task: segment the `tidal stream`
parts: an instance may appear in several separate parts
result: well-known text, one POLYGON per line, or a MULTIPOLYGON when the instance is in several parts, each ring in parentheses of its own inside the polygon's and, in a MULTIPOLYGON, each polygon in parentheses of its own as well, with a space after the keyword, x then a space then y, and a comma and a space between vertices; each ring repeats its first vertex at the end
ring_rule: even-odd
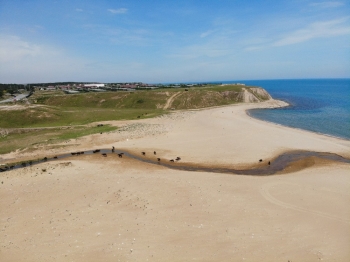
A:
POLYGON ((0 172, 5 172, 10 170, 22 168, 46 162, 56 161, 68 158, 75 157, 80 158, 85 156, 83 155, 92 155, 92 154, 104 156, 112 156, 117 157, 119 153, 119 158, 127 157, 139 161, 146 163, 163 166, 171 169, 187 171, 194 171, 231 174, 242 175, 249 175, 260 176, 273 175, 284 171, 296 162, 313 158, 327 160, 334 162, 345 163, 350 164, 350 160, 339 155, 331 153, 304 151, 293 151, 284 153, 269 161, 265 160, 262 160, 251 168, 243 169, 239 169, 232 167, 219 167, 201 166, 201 164, 187 163, 185 164, 181 163, 181 160, 172 162, 167 159, 161 159, 158 161, 155 155, 153 160, 142 155, 136 155, 128 152, 116 150, 113 153, 111 149, 102 149, 100 150, 90 150, 82 152, 75 152, 63 154, 52 157, 47 157, 37 160, 31 160, 14 164, 9 164, 0 168, 0 172))

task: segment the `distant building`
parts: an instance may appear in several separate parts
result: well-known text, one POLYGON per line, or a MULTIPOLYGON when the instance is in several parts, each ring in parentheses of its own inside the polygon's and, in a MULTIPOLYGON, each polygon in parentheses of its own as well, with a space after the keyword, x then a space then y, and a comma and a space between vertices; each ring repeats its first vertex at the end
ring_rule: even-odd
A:
POLYGON ((98 88, 105 87, 105 84, 84 84, 84 87, 91 88, 98 88))

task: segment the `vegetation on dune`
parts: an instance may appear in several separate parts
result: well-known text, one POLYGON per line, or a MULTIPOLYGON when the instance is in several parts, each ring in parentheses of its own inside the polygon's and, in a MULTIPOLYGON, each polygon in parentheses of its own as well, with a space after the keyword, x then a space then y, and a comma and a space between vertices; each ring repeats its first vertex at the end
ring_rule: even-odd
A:
POLYGON ((4 154, 19 149, 32 148, 30 147, 36 146, 45 145, 62 142, 69 139, 73 139, 84 136, 97 133, 104 132, 108 132, 116 130, 118 128, 109 125, 105 125, 101 127, 93 126, 82 126, 49 128, 31 129, 20 129, 10 130, 6 135, 0 136, 0 154, 4 154))
POLYGON ((25 108, 27 109, 8 111, 0 111, 0 127, 5 128, 16 128, 39 127, 47 127, 68 126, 83 125, 88 124, 93 122, 113 120, 124 120, 131 119, 146 118, 157 116, 164 113, 162 110, 127 109, 121 110, 123 109, 87 108, 50 107, 44 106, 43 107, 25 108))
MULTIPOLYGON (((213 86, 182 88, 171 88, 130 92, 121 91, 117 92, 110 92, 66 94, 59 90, 53 91, 36 91, 28 100, 33 106, 20 108, 16 110, 0 110, 0 127, 7 134, 0 137, 0 154, 9 152, 15 149, 31 148, 39 143, 51 143, 95 133, 110 131, 116 128, 107 126, 97 128, 86 126, 80 126, 100 121, 139 119, 153 117, 168 113, 167 109, 194 109, 231 104, 242 102, 243 87, 260 101, 270 98, 261 90, 240 85, 222 85, 213 86), (16 129, 17 128, 33 128, 31 129, 16 129)), ((23 101, 16 104, 25 105, 23 101)))
MULTIPOLYGON (((183 88, 161 89, 144 91, 128 92, 123 91, 119 92, 86 93, 66 95, 61 91, 37 91, 29 98, 29 102, 39 106, 35 107, 28 107, 21 110, 4 111, 0 111, 0 127, 5 128, 62 126, 75 125, 82 125, 98 121, 119 120, 146 118, 157 116, 166 113, 163 109, 167 103, 172 98, 169 108, 178 109, 194 109, 231 104, 235 103, 242 102, 242 87, 250 91, 250 87, 239 85, 221 85, 219 86, 193 87, 187 89, 183 88)), ((259 94, 252 88, 254 94, 261 100, 268 99, 259 94)))
POLYGON ((249 89, 251 88, 240 85, 224 85, 222 86, 213 86, 185 88, 160 89, 131 92, 112 92, 90 93, 86 93, 66 95, 62 92, 60 95, 57 91, 54 95, 48 95, 47 92, 43 94, 36 92, 36 94, 32 96, 31 100, 36 103, 50 106, 67 107, 109 108, 130 109, 157 109, 162 107, 170 97, 172 95, 176 92, 181 92, 180 96, 176 97, 174 101, 179 100, 186 101, 191 101, 191 103, 181 103, 181 101, 177 101, 175 104, 182 105, 180 109, 186 109, 203 108, 215 105, 225 105, 227 104, 241 102, 238 98, 237 94, 241 92, 243 87, 249 89))

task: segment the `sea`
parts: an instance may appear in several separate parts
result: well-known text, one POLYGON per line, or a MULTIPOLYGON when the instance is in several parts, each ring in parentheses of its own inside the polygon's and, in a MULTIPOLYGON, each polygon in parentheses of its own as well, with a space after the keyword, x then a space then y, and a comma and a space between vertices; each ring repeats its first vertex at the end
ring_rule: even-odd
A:
POLYGON ((292 80, 252 80, 226 81, 222 83, 243 83, 250 86, 258 86, 263 88, 269 92, 274 99, 282 100, 287 102, 291 105, 285 108, 273 109, 256 109, 250 110, 249 114, 253 117, 263 120, 287 126, 324 134, 345 139, 350 140, 350 79, 294 79, 292 80))

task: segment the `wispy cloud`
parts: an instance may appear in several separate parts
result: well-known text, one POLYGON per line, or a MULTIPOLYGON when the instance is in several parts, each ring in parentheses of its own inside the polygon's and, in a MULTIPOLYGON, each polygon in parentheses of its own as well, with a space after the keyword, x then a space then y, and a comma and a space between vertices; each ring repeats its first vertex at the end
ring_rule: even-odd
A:
POLYGON ((82 74, 82 64, 84 64, 85 60, 74 58, 58 48, 52 46, 40 44, 30 41, 24 40, 23 38, 13 35, 0 35, 0 78, 4 82, 10 82, 14 79, 19 83, 27 82, 46 81, 52 81, 74 77, 74 75, 82 74))
POLYGON ((128 12, 128 9, 124 8, 120 8, 118 9, 110 9, 106 10, 113 14, 124 14, 128 12))
POLYGON ((109 41, 107 42, 117 45, 138 46, 143 45, 147 45, 151 41, 155 40, 151 37, 155 34, 148 30, 140 28, 138 29, 131 29, 123 27, 119 27, 104 25, 91 24, 87 24, 82 27, 88 30, 90 34, 97 36, 104 41, 109 41))
POLYGON ((40 45, 31 43, 23 40, 16 36, 7 36, 9 35, 3 36, 3 34, 0 38, 0 62, 17 61, 27 57, 34 57, 45 54, 50 53, 54 53, 55 51, 40 45))
POLYGON ((204 38, 212 34, 213 32, 214 34, 214 30, 208 30, 208 31, 201 33, 200 37, 203 38, 204 38))
POLYGON ((343 2, 335 1, 326 1, 322 2, 317 2, 311 3, 308 5, 312 7, 323 8, 334 8, 339 7, 344 5, 344 3, 343 2))
POLYGON ((226 37, 219 37, 211 39, 207 41, 202 41, 198 43, 181 47, 171 51, 173 53, 168 55, 169 58, 173 58, 180 59, 189 60, 205 58, 212 58, 212 59, 221 57, 225 57, 231 54, 233 49, 231 41, 226 37))
POLYGON ((350 34, 350 25, 346 24, 348 17, 343 18, 320 22, 316 22, 309 25, 302 29, 300 29, 290 33, 278 40, 273 43, 273 46, 283 46, 295 44, 305 42, 315 38, 324 38, 350 34))
POLYGON ((260 50, 264 48, 264 46, 249 46, 243 49, 245 51, 255 51, 260 50))

